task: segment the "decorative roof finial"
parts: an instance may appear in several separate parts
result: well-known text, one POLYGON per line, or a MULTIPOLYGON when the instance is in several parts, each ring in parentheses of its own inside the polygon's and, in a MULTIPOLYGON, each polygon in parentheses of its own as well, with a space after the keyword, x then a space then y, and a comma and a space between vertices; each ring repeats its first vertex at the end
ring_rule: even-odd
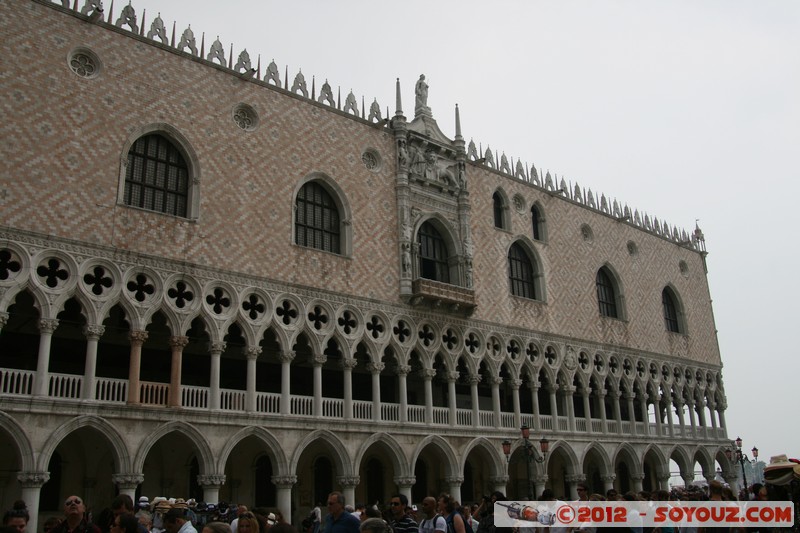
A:
POLYGON ((455 140, 463 140, 461 129, 460 114, 458 104, 455 104, 455 140))
POLYGON ((396 115, 399 116, 403 115, 401 99, 400 81, 397 77, 396 86, 396 115))

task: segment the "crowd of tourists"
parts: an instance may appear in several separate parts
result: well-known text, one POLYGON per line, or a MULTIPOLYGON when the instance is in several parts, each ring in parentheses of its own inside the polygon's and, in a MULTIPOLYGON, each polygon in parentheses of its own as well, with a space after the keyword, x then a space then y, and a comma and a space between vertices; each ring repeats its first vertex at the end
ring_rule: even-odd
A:
MULTIPOLYGON (((108 507, 95 514, 88 512, 84 501, 79 496, 70 496, 64 501, 63 516, 47 518, 40 533, 495 533, 494 503, 508 501, 503 493, 497 492, 483 497, 480 503, 463 506, 448 494, 424 497, 419 506, 410 504, 405 494, 394 494, 386 507, 347 504, 342 493, 335 491, 328 495, 324 511, 320 502, 297 529, 288 523, 279 511, 258 507, 250 509, 243 505, 197 503, 193 500, 156 498, 151 502, 144 496, 136 503, 127 495, 118 495, 108 507)), ((699 501, 710 500, 733 501, 744 499, 766 501, 770 498, 764 485, 754 484, 748 491, 737 496, 727 486, 712 480, 706 488, 693 486, 662 490, 619 493, 612 489, 603 494, 591 492, 585 482, 577 485, 578 499, 582 501, 699 501)), ((19 500, 4 516, 1 533, 38 533, 26 530, 29 516, 25 503, 19 500)), ((538 501, 558 501, 552 490, 545 488, 538 501)), ((598 527, 575 528, 576 533, 593 533, 598 527)), ((537 533, 536 528, 519 528, 516 533, 537 533)), ((674 533, 670 531, 648 531, 638 528, 634 533, 674 533)), ((550 533, 564 533, 566 528, 550 528, 550 533)))

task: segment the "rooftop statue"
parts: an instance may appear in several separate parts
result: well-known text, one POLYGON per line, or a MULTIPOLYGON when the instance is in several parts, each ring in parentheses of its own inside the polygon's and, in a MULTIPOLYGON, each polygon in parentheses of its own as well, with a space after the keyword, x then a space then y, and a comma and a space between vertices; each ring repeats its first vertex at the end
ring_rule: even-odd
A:
POLYGON ((416 100, 415 101, 415 117, 421 114, 431 115, 431 109, 427 106, 428 90, 429 86, 425 81, 425 75, 421 74, 419 79, 416 84, 415 89, 416 100))

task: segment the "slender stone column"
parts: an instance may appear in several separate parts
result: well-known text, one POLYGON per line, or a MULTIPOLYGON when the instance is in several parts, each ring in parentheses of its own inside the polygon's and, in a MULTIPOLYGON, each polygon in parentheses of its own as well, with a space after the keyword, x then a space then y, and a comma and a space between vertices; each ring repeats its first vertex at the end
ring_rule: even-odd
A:
POLYGON ((297 476, 291 475, 278 475, 271 477, 271 481, 276 487, 276 501, 278 510, 283 514, 283 516, 290 520, 292 515, 291 512, 291 496, 292 488, 297 482, 297 476))
POLYGON ((533 428, 536 432, 540 432, 541 430, 540 410, 538 392, 539 392, 540 384, 534 377, 528 384, 531 390, 531 396, 533 411, 533 416, 534 420, 533 424, 533 428))
POLYGON ((625 394, 625 398, 627 402, 629 418, 631 429, 631 435, 637 435, 636 429, 635 422, 634 400, 635 395, 632 391, 625 394))
POLYGON ((315 418, 319 418, 323 416, 322 399, 322 368, 327 360, 326 355, 314 355, 312 360, 313 368, 313 411, 312 413, 315 418))
MULTIPOLYGON (((669 491, 669 480, 671 476, 668 471, 667 473, 657 475, 658 486, 659 490, 664 490, 669 491)), ((668 469, 668 464, 667 467, 668 469)))
POLYGON ((603 483, 604 491, 604 495, 610 490, 614 489, 614 482, 616 478, 615 474, 612 473, 601 476, 601 479, 603 483))
POLYGON ((717 404, 719 420, 719 425, 721 429, 726 430, 727 426, 726 424, 725 413, 728 405, 724 401, 717 404))
POLYGON ((432 380, 436 374, 436 370, 432 369, 423 369, 422 374, 424 381, 425 411, 425 420, 426 424, 432 424, 433 420, 432 388, 432 380))
POLYGON ((478 388, 478 384, 481 380, 481 376, 479 374, 471 375, 469 376, 471 399, 472 421, 472 425, 476 428, 480 426, 480 420, 478 388))
MULTIPOLYGON (((503 378, 498 376, 493 376, 491 380, 492 404, 493 408, 494 428, 498 428, 502 427, 501 418, 499 387, 503 382, 503 378)), ((460 501, 459 497, 458 501, 460 501)))
POLYGON ((577 487, 577 483, 581 482, 585 482, 586 478, 583 474, 574 474, 565 476, 565 480, 568 485, 569 493, 569 500, 578 500, 577 487))
POLYGON ((643 432, 644 435, 649 435, 649 414, 647 406, 647 397, 645 392, 640 397, 640 409, 642 413, 644 431, 643 432))
POLYGON ((406 496, 410 505, 412 501, 412 497, 411 490, 413 486, 416 482, 416 478, 413 476, 408 477, 395 477, 394 481, 398 488, 398 492, 406 496))
POLYGON ((246 348, 246 355, 247 359, 246 368, 246 411, 250 413, 256 412, 256 389, 257 367, 257 359, 262 351, 261 346, 252 346, 246 348))
POLYGON ((405 424, 408 420, 407 380, 407 375, 411 370, 411 366, 399 364, 396 369, 398 381, 399 403, 400 407, 399 420, 400 424, 405 424))
POLYGON ((643 490, 643 486, 642 483, 645 477, 643 473, 636 473, 631 475, 631 480, 633 483, 633 488, 634 492, 639 492, 643 490))
POLYGON ((559 408, 557 398, 558 384, 550 384, 546 387, 550 398, 551 411, 553 430, 558 432, 558 420, 559 408))
POLYGON ((368 365, 368 369, 371 374, 372 384, 372 413, 374 422, 381 422, 382 418, 381 407, 380 380, 380 375, 386 364, 382 362, 375 363, 371 361, 368 365))
POLYGON ((448 389, 448 411, 449 425, 453 427, 456 426, 457 407, 456 402, 456 390, 455 385, 461 374, 457 371, 451 371, 447 373, 448 389))
POLYGON ((698 422, 699 427, 702 428, 703 437, 707 439, 708 437, 708 426, 706 421, 705 412, 705 408, 706 404, 704 399, 700 399, 694 404, 697 408, 698 422))
POLYGON ((124 494, 130 496, 135 502, 135 495, 137 487, 144 481, 144 475, 141 473, 116 473, 112 475, 112 481, 117 487, 120 494, 124 494))
POLYGON ((38 324, 40 335, 38 351, 37 368, 34 392, 34 396, 48 396, 49 382, 49 366, 50 350, 52 335, 58 326, 59 322, 57 319, 40 319, 38 324))
POLYGON ((285 351, 278 354, 281 361, 281 390, 280 413, 283 415, 287 415, 291 413, 290 385, 291 367, 291 363, 297 354, 293 351, 285 351))
POLYGON ((715 415, 716 411, 716 404, 713 400, 709 400, 709 404, 708 404, 710 420, 712 427, 712 432, 713 438, 718 438, 717 423, 717 419, 715 415))
POLYGON ((88 325, 83 327, 83 333, 86 337, 86 363, 83 373, 83 388, 81 396, 84 400, 94 400, 95 398, 97 364, 97 342, 103 334, 107 328, 97 325, 88 325))
POLYGON ((586 430, 589 434, 593 433, 592 424, 591 410, 590 405, 590 397, 591 389, 585 387, 582 391, 582 398, 584 410, 584 415, 586 423, 586 430))
POLYGON ((142 346, 148 337, 148 332, 143 330, 135 330, 129 332, 130 349, 129 364, 128 392, 127 401, 128 405, 135 405, 140 403, 140 377, 141 355, 142 346))
POLYGON ((622 430, 621 425, 621 412, 620 403, 621 393, 616 390, 612 390, 608 393, 611 399, 612 410, 614 418, 616 422, 617 428, 617 433, 621 433, 622 430))
POLYGON ((678 417, 680 433, 682 438, 687 437, 687 433, 685 424, 684 419, 683 407, 683 403, 682 399, 676 398, 675 405, 675 409, 678 417))
POLYGON ((522 380, 518 379, 509 380, 509 385, 512 390, 512 400, 514 415, 514 424, 516 428, 522 427, 521 414, 521 408, 520 403, 519 390, 522 384, 522 380))
POLYGON ((546 475, 536 476, 533 478, 535 491, 534 498, 540 497, 542 493, 545 489, 547 480, 548 480, 548 476, 546 475))
POLYGON ((197 476, 197 482, 203 489, 203 499, 207 502, 219 502, 219 491, 222 485, 224 485, 226 481, 226 476, 223 474, 202 474, 197 476))
POLYGON ((607 394, 606 388, 602 388, 597 391, 597 396, 598 406, 601 418, 601 426, 603 435, 608 433, 607 416, 605 402, 605 397, 607 394))
POLYGON ((184 336, 172 336, 169 341, 172 353, 171 362, 171 373, 168 406, 173 407, 180 407, 182 402, 181 383, 182 361, 182 350, 188 343, 188 337, 184 336))
POLYGON ((492 491, 506 493, 507 485, 509 479, 509 475, 502 475, 498 476, 493 476, 488 478, 489 485, 492 487, 492 491))
POLYGON ((87 325, 83 327, 83 332, 87 339, 87 343, 85 359, 85 369, 82 392, 82 398, 88 400, 94 400, 96 396, 96 371, 98 344, 99 338, 103 335, 105 328, 101 325, 87 325))
POLYGON ((353 420, 353 409, 352 386, 352 370, 357 364, 357 359, 354 358, 342 359, 344 395, 344 420, 353 420))
POLYGON ((656 430, 659 437, 663 436, 663 425, 661 413, 661 399, 660 394, 656 394, 656 396, 653 401, 656 425, 656 430))
POLYGON ((577 390, 575 386, 570 385, 562 387, 565 395, 567 415, 568 419, 568 430, 572 432, 576 432, 575 423, 574 402, 573 400, 574 394, 577 390))
POLYGON ((669 437, 675 437, 674 424, 674 419, 673 421, 674 413, 674 408, 672 402, 671 396, 666 396, 665 411, 668 427, 669 437))
POLYGON ((692 437, 696 438, 698 437, 697 428, 695 417, 695 413, 694 409, 695 403, 693 398, 689 398, 686 402, 690 425, 691 427, 692 437))
POLYGON ((690 471, 691 472, 687 472, 681 471, 680 476, 684 482, 685 486, 687 487, 689 486, 693 483, 694 479, 694 473, 690 471))
POLYGON ((445 478, 445 482, 449 485, 449 492, 452 498, 456 501, 461 502, 461 486, 464 480, 463 476, 450 476, 445 478))
POLYGON ((337 477, 337 481, 342 489, 342 493, 344 497, 346 503, 353 504, 355 496, 354 493, 355 487, 359 485, 360 480, 359 476, 341 476, 337 477))
POLYGON ((212 410, 219 410, 221 406, 220 374, 221 353, 226 349, 226 342, 213 342, 209 344, 209 352, 211 357, 210 380, 210 389, 209 408, 212 410))
POLYGON ((18 472, 17 479, 20 483, 22 487, 21 494, 21 498, 26 504, 30 517, 25 530, 32 532, 38 531, 38 523, 40 496, 41 487, 50 479, 50 472, 37 472, 29 471, 27 472, 18 472))

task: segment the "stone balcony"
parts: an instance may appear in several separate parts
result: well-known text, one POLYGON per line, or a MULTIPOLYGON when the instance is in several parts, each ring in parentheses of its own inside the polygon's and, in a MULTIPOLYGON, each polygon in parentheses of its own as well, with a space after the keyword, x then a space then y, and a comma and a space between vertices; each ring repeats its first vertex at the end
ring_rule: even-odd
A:
POLYGON ((427 306, 435 310, 437 309, 456 314, 470 316, 476 307, 474 290, 423 278, 418 278, 412 282, 412 293, 407 300, 409 304, 415 306, 427 306))

